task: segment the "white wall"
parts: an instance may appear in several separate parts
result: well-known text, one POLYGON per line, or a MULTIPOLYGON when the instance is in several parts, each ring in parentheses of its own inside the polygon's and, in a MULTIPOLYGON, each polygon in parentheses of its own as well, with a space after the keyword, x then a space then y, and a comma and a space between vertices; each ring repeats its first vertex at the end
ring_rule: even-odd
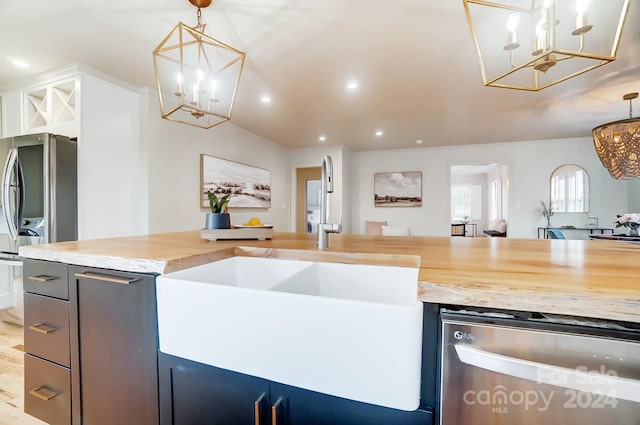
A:
POLYGON ((628 212, 640 212, 640 178, 636 178, 629 182, 628 203, 628 212))
POLYGON ((239 128, 228 122, 207 130, 161 119, 157 96, 155 90, 147 90, 143 100, 148 107, 148 115, 145 119, 145 129, 148 146, 149 169, 148 190, 149 213, 148 218, 150 233, 157 233, 200 229, 204 227, 206 210, 201 210, 199 206, 200 174, 200 153, 270 170, 271 174, 272 201, 270 209, 230 209, 232 224, 242 224, 252 217, 259 217, 263 223, 274 224, 276 230, 286 231, 289 227, 290 189, 288 150, 263 138, 239 128))
POLYGON ((452 163, 448 160, 456 157, 452 151, 441 149, 405 149, 378 151, 354 152, 351 170, 352 174, 352 226, 354 233, 364 233, 364 224, 365 220, 376 221, 386 221, 393 226, 410 226, 412 235, 450 236, 450 185, 449 170, 452 163), (374 173, 383 172, 400 172, 403 171, 422 171, 422 207, 374 207, 374 173))
MULTIPOLYGON (((450 165, 489 163, 503 163, 508 165, 509 174, 508 189, 509 196, 508 203, 509 218, 508 231, 510 237, 537 238, 537 226, 545 226, 545 220, 536 211, 539 201, 549 199, 549 176, 558 165, 570 163, 582 166, 589 173, 591 188, 591 210, 588 215, 599 217, 601 227, 610 227, 617 214, 623 209, 627 209, 629 182, 613 180, 600 162, 594 150, 592 138, 571 139, 429 148, 361 152, 353 153, 352 174, 352 218, 354 233, 364 233, 364 220, 386 220, 393 225, 409 225, 413 235, 448 236, 450 231, 450 180, 449 171, 450 165), (393 171, 423 171, 423 205, 419 208, 374 208, 373 203, 373 173, 393 171)), ((571 225, 582 228, 587 220, 585 213, 559 213, 552 217, 552 226, 571 225)))

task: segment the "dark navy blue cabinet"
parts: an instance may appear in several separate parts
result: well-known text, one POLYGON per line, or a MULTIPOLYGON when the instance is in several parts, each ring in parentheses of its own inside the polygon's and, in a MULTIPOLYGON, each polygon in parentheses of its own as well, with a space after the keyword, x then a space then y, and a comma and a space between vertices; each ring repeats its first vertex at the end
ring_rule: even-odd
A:
POLYGON ((200 424, 213 425, 267 424, 269 413, 269 381, 217 368, 164 354, 159 352, 160 425, 196 425, 200 424))
POLYGON ((431 412, 426 410, 418 410, 409 412, 358 402, 285 385, 276 383, 271 383, 271 394, 272 406, 280 402, 273 413, 277 419, 277 425, 412 425, 429 425, 433 424, 431 412))
POLYGON ((428 410, 419 410, 408 412, 354 401, 293 387, 230 371, 159 353, 160 415, 161 425, 359 425, 433 425, 432 411, 428 410))

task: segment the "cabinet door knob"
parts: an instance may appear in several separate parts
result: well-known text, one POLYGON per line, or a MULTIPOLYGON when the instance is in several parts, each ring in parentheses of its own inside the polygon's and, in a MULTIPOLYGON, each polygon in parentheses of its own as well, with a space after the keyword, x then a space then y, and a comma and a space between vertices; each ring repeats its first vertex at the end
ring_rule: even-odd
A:
POLYGON ((78 272, 80 273, 75 273, 75 277, 107 282, 113 283, 124 284, 130 284, 140 279, 138 278, 134 278, 120 277, 103 274, 96 273, 92 272, 78 272))
POLYGON ((36 332, 44 334, 48 334, 56 331, 57 329, 48 325, 44 323, 40 323, 40 324, 29 326, 29 328, 28 329, 36 332))
POLYGON ((260 425, 260 411, 261 405, 265 397, 266 393, 262 393, 256 400, 254 403, 254 424, 256 425, 260 425))
POLYGON ((29 391, 29 394, 38 398, 42 400, 47 401, 51 399, 60 394, 60 392, 57 392, 45 386, 40 386, 40 387, 33 389, 29 391))
POLYGON ((32 275, 28 276, 28 279, 31 280, 41 282, 49 282, 58 279, 57 277, 41 274, 43 275, 32 275))
POLYGON ((271 425, 278 425, 278 411, 283 401, 283 397, 279 397, 276 402, 272 405, 271 410, 271 425))

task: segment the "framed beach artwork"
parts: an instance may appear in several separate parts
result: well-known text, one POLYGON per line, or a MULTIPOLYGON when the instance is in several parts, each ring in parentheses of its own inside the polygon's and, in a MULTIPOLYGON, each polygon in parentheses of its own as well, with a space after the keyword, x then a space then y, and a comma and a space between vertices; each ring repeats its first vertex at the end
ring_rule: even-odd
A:
POLYGON ((228 207, 233 208, 269 208, 271 204, 271 189, 270 184, 271 174, 269 170, 243 164, 207 155, 200 154, 200 183, 201 209, 209 209, 209 204, 207 192, 212 191, 218 196, 231 195, 228 207))
POLYGON ((418 207, 422 205, 422 172, 390 172, 388 173, 374 173, 374 207, 418 207))

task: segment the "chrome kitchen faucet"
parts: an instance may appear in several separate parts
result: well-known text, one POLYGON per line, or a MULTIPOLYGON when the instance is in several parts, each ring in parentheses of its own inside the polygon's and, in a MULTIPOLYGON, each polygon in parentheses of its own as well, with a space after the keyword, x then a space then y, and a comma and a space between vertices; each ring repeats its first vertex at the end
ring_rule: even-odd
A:
POLYGON ((331 157, 327 155, 324 158, 321 171, 321 188, 320 211, 320 220, 317 226, 317 243, 318 249, 327 249, 329 245, 329 233, 342 233, 342 223, 332 224, 328 223, 328 208, 329 194, 333 192, 333 165, 331 157))

